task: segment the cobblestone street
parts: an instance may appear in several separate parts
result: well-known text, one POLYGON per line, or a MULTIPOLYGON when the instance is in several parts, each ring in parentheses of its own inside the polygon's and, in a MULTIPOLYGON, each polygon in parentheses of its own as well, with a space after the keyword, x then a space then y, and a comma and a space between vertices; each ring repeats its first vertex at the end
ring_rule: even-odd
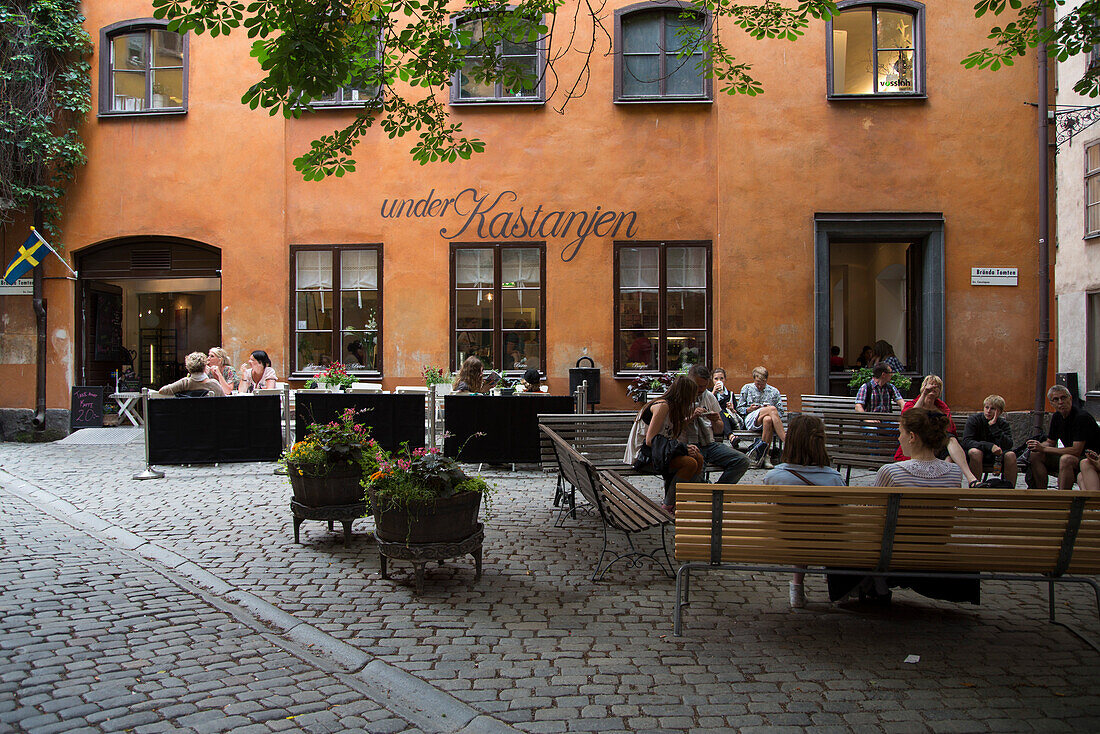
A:
MULTIPOLYGON (((0 730, 35 731, 113 730, 366 731, 436 730, 607 731, 880 731, 884 732, 1095 731, 1100 728, 1100 656, 1070 633, 1047 622, 1045 589, 1038 584, 985 582, 980 607, 935 602, 902 590, 888 608, 830 605, 821 577, 808 577, 806 610, 789 609, 786 578, 765 574, 702 573, 695 580, 683 638, 671 635, 674 583, 653 564, 614 566, 601 584, 588 580, 602 545, 601 530, 590 516, 555 526, 554 479, 536 469, 484 472, 497 488, 486 523, 484 577, 475 585, 470 557, 428 569, 424 594, 415 596, 407 566, 397 562, 392 581, 381 580, 370 520, 358 521, 349 547, 321 521, 303 524, 301 545, 293 543, 289 485, 268 463, 163 468, 168 478, 140 483, 130 477, 143 468, 141 443, 120 446, 0 444, 0 507, 7 524, 1 540, 0 730), (439 699, 409 706, 433 690, 439 699)), ((1095 603, 1082 588, 1060 589, 1060 618, 1100 638, 1095 603)), ((638 483, 657 497, 657 481, 647 477, 638 483)), ((871 474, 857 471, 852 483, 869 483, 871 474)))

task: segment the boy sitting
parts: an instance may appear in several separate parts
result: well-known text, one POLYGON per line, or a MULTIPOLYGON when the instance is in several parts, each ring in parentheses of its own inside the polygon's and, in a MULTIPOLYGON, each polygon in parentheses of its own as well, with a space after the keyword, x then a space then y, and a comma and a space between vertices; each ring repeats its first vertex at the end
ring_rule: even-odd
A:
POLYGON ((1002 478, 1006 488, 1015 487, 1017 476, 1017 457, 1013 451, 1011 429, 1003 414, 1005 410, 1005 401, 1000 395, 990 395, 984 400, 982 413, 971 415, 967 420, 960 443, 966 452, 971 471, 978 477, 982 474, 983 464, 991 463, 995 466, 1000 462, 1002 478))

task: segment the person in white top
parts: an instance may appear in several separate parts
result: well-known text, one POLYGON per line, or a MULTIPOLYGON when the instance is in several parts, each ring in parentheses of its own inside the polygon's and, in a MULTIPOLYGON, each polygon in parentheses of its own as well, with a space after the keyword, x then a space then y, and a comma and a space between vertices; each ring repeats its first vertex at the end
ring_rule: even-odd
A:
POLYGON ((258 388, 272 388, 276 386, 277 378, 270 359, 264 350, 256 350, 251 353, 248 362, 242 365, 240 373, 239 393, 252 393, 258 388))

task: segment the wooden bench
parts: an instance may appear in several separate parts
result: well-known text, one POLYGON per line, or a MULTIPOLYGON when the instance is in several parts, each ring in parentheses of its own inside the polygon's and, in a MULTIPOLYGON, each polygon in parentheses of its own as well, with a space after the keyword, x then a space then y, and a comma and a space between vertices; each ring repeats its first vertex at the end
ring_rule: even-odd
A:
POLYGON ((827 411, 855 411, 855 398, 848 396, 820 395, 802 395, 800 413, 820 416, 827 411))
POLYGON ((540 431, 551 442, 561 475, 571 485, 595 508, 600 519, 603 532, 603 545, 592 576, 592 581, 600 581, 609 568, 619 560, 630 559, 632 565, 637 565, 641 558, 649 558, 657 562, 670 577, 674 573, 665 542, 665 530, 673 521, 672 515, 613 470, 600 470, 590 461, 575 450, 551 428, 540 424, 540 431), (649 553, 643 553, 635 547, 634 536, 652 528, 660 528, 660 546, 649 553), (629 546, 629 551, 616 555, 604 565, 604 557, 612 553, 609 547, 609 529, 623 533, 629 546), (665 564, 658 557, 658 552, 664 555, 665 564))
MULTIPOLYGON (((674 634, 681 635, 683 606, 687 606, 691 571, 705 569, 825 573, 824 566, 833 567, 830 573, 916 578, 936 578, 1047 582, 1051 623, 1055 621, 1054 582, 1077 582, 1092 586, 1100 613, 1100 584, 1085 575, 1100 574, 1100 492, 1041 490, 1014 490, 679 484, 675 525, 675 557, 683 564, 678 568, 674 634)), ((1100 652, 1100 647, 1071 628, 1100 652)))
POLYGON ((826 428, 826 448, 830 458, 838 469, 846 468, 846 483, 850 481, 851 469, 855 467, 876 470, 883 465, 893 462, 898 443, 899 413, 873 413, 850 411, 826 411, 821 416, 826 428))

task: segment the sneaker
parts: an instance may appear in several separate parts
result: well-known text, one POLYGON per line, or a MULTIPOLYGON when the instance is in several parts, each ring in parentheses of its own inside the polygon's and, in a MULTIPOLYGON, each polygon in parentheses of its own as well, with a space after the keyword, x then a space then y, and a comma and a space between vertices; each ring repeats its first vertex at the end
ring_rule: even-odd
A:
POLYGON ((767 447, 761 440, 757 439, 757 442, 749 449, 748 456, 751 462, 752 468, 757 469, 761 468, 765 459, 767 447))
POLYGON ((789 603, 791 608, 804 608, 805 606, 804 584, 797 584, 792 581, 789 585, 789 603))
POLYGON ((765 455, 763 466, 764 469, 770 470, 775 468, 773 462, 769 456, 765 455))

